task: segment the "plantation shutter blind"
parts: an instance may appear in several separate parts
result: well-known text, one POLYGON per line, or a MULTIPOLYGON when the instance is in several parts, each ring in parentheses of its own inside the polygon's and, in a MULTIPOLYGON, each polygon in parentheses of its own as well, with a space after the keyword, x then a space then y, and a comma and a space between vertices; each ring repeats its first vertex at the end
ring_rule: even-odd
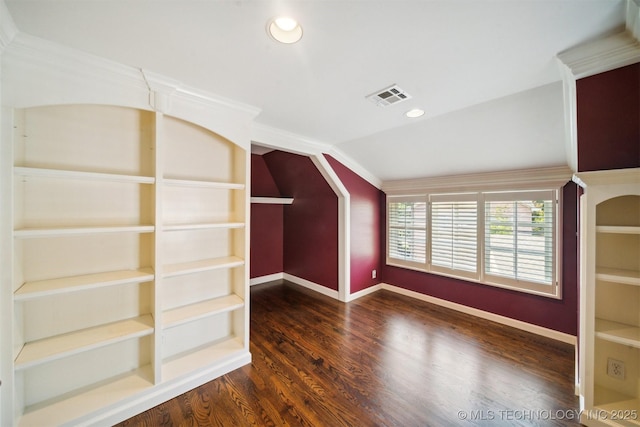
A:
POLYGON ((427 203, 424 197, 419 198, 413 197, 392 198, 388 204, 388 257, 392 259, 404 261, 411 263, 417 263, 424 264, 426 261, 427 221, 427 203))
POLYGON ((539 192, 507 193, 493 193, 485 195, 485 274, 499 276, 517 281, 524 281, 553 286, 555 271, 554 261, 555 255, 555 235, 554 210, 556 206, 555 191, 541 191, 539 192))
POLYGON ((430 251, 432 268, 443 271, 454 270, 458 274, 473 277, 477 277, 478 265, 478 207, 477 194, 460 194, 456 195, 435 195, 431 197, 431 246, 430 251))

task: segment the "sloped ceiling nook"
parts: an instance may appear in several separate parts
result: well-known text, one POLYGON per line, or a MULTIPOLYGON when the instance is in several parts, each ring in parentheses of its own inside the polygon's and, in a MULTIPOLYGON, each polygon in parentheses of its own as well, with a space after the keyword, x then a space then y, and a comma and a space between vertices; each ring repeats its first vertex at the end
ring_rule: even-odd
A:
POLYGON ((310 153, 327 152, 375 184, 388 180, 567 165, 561 74, 555 58, 557 54, 585 42, 624 30, 629 10, 637 16, 636 0, 468 1, 435 0, 426 2, 381 0, 372 2, 282 1, 125 1, 91 2, 76 0, 61 2, 4 0, 18 31, 129 66, 149 70, 201 90, 256 107, 262 112, 255 119, 254 141, 285 150, 310 153), (293 44, 279 44, 266 34, 267 21, 282 13, 296 18, 303 28, 303 39, 293 44), (411 95, 411 99, 380 108, 365 97, 395 84, 411 95), (413 108, 424 109, 424 116, 409 120, 403 113, 413 108))

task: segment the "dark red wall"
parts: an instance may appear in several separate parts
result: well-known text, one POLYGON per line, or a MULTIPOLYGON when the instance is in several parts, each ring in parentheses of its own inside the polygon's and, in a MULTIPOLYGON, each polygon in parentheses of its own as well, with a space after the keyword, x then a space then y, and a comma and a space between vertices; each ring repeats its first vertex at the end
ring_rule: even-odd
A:
MULTIPOLYGON (((251 204, 250 258, 250 277, 254 278, 283 272, 283 205, 251 204)), ((279 191, 266 165, 262 156, 251 154, 251 196, 274 197, 280 196, 279 191)))
POLYGON ((577 100, 578 171, 588 171, 623 168, 640 167, 640 64, 635 64, 585 78, 576 81, 577 100))
MULTIPOLYGON (((554 330, 573 335, 577 334, 578 281, 577 254, 577 208, 578 188, 574 183, 568 183, 563 190, 563 232, 562 265, 563 295, 561 300, 538 296, 517 291, 513 291, 486 285, 385 265, 381 279, 386 283, 438 298, 554 330)), ((381 214, 386 216, 385 201, 380 206, 381 214)), ((382 242, 385 247, 383 253, 386 253, 386 242, 382 242)), ((383 227, 387 218, 382 221, 383 227)))
POLYGON ((281 194, 286 197, 294 197, 293 204, 284 206, 284 225, 283 254, 284 272, 334 290, 338 290, 338 198, 309 157, 278 151, 273 151, 262 156, 281 194))
POLYGON ((379 277, 381 270, 380 241, 381 234, 380 208, 380 202, 383 196, 382 192, 345 166, 329 155, 324 155, 350 195, 350 292, 354 293, 374 285, 380 282, 379 277), (372 278, 372 270, 376 270, 378 279, 372 278))

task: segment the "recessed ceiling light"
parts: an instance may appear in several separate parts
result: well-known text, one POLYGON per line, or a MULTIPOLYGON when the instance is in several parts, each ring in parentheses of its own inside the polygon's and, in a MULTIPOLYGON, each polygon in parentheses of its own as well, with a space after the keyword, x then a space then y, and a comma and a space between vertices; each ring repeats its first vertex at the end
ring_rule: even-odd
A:
POLYGON ((415 108, 411 110, 410 110, 405 113, 406 117, 411 118, 416 118, 420 117, 425 114, 425 111, 421 109, 415 108))
POLYGON ((270 36, 275 40, 282 43, 289 44, 294 43, 300 40, 302 36, 302 28, 296 20, 288 17, 278 17, 269 21, 267 25, 267 30, 270 36))

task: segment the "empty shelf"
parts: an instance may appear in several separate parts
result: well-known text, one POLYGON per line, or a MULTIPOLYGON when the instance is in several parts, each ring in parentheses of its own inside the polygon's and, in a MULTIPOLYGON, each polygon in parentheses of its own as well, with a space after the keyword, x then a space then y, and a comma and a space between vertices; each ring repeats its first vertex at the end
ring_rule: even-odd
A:
POLYGON ((140 337, 153 333, 153 319, 150 314, 107 324, 67 333, 26 343, 16 359, 15 364, 15 369, 26 369, 33 366, 85 351, 90 349, 97 348, 129 339, 140 337))
POLYGON ((610 268, 598 267, 596 270, 596 279, 604 281, 612 282, 616 283, 640 286, 640 271, 628 270, 616 269, 610 268))
POLYGON ((163 181, 164 184, 169 186, 192 187, 198 187, 235 190, 236 189, 240 190, 245 188, 245 184, 235 183, 221 182, 201 180, 194 180, 172 179, 165 178, 163 181))
POLYGON ((595 328, 595 335, 600 338, 608 341, 630 346, 637 348, 640 348, 640 327, 602 319, 596 319, 595 328))
POLYGON ((155 178, 145 176, 129 175, 89 172, 51 169, 24 167, 15 167, 14 170, 15 175, 67 179, 99 181, 104 181, 130 183, 151 184, 155 183, 155 178))
POLYGON ((152 225, 135 225, 131 226, 109 226, 87 227, 61 227, 39 228, 27 228, 14 230, 14 237, 19 238, 57 237, 77 235, 87 235, 105 233, 121 233, 125 232, 142 233, 148 233, 153 232, 155 227, 152 225))
POLYGON ((182 224, 164 225, 163 228, 164 231, 182 231, 187 230, 210 229, 228 229, 241 228, 245 227, 245 224, 241 222, 227 222, 225 223, 209 223, 187 224, 182 224))
POLYGON ((123 270, 66 277, 45 280, 26 282, 14 293, 14 299, 17 301, 30 299, 71 292, 130 283, 137 283, 149 281, 154 279, 154 275, 153 270, 149 269, 129 270, 123 270))
POLYGON ((224 268, 229 268, 244 265, 244 260, 238 257, 230 256, 231 257, 226 257, 201 260, 167 265, 164 267, 163 274, 164 277, 170 277, 206 271, 224 268))
POLYGON ((229 295, 223 297, 211 299, 168 310, 163 313, 163 326, 166 328, 175 327, 193 321, 218 314, 235 310, 244 306, 244 302, 238 295, 229 295))

